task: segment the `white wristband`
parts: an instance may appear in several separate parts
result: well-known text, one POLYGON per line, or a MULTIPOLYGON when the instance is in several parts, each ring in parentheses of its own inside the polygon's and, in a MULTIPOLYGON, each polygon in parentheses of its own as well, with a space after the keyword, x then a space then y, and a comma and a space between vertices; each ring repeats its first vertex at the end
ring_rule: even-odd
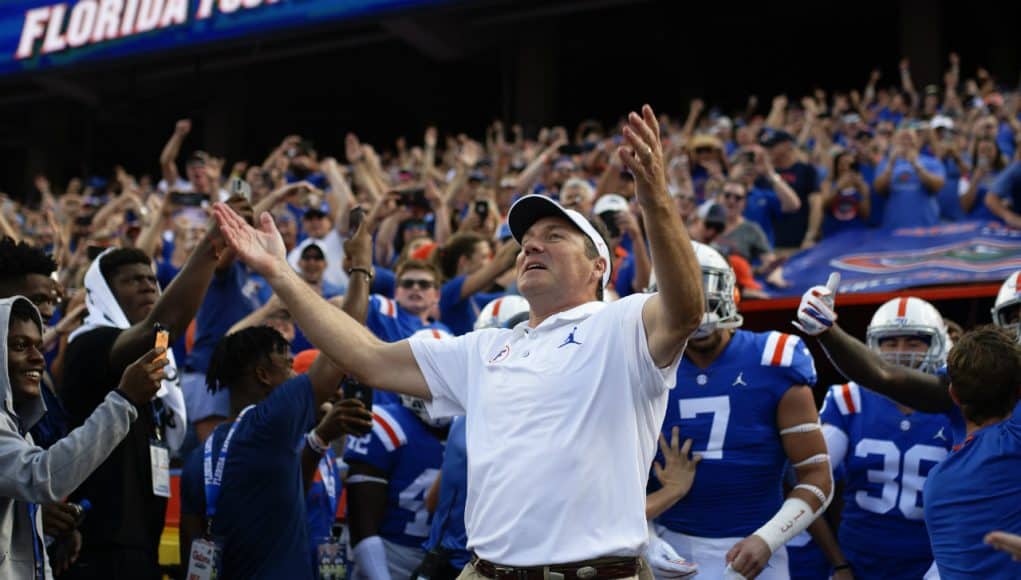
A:
POLYGON ((316 434, 315 429, 313 429, 306 434, 305 438, 308 445, 313 451, 320 455, 325 454, 329 447, 327 443, 325 442, 316 434))
POLYGON ((807 502, 796 497, 792 498, 788 497, 775 516, 753 533, 765 542, 772 552, 774 552, 807 528, 817 516, 807 502))

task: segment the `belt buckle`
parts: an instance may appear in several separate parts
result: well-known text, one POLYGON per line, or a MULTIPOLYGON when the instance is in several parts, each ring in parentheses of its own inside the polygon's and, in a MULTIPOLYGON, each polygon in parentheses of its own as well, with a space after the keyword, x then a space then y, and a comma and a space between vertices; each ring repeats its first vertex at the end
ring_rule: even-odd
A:
POLYGON ((499 580, 502 578, 513 577, 519 580, 525 580, 521 570, 517 568, 493 564, 494 580, 499 580))
POLYGON ((575 574, 579 579, 584 580, 588 580, 595 577, 598 573, 595 567, 589 566, 585 566, 576 570, 575 574))

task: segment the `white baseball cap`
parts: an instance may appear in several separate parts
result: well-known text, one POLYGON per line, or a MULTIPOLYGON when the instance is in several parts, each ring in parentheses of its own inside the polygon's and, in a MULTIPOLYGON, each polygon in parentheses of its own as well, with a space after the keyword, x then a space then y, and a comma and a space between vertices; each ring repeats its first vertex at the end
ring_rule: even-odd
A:
POLYGON ((507 220, 512 236, 520 244, 524 234, 535 222, 544 217, 560 217, 572 223, 594 243, 599 255, 606 261, 606 267, 602 278, 603 288, 607 285, 610 277, 612 264, 607 244, 603 238, 591 223, 579 212, 565 208, 552 199, 542 195, 532 194, 520 198, 512 206, 509 212, 507 220))
POLYGON ((618 212, 623 211, 629 211, 629 205, 627 200, 622 195, 612 194, 606 194, 598 198, 593 209, 593 214, 598 215, 608 211, 618 212))

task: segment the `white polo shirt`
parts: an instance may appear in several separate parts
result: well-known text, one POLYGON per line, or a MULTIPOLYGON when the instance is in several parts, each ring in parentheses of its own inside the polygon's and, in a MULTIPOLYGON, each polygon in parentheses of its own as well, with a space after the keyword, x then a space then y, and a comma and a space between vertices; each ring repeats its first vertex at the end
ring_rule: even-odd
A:
POLYGON ((638 556, 648 540, 645 513, 646 484, 680 357, 668 368, 658 369, 650 356, 641 314, 644 303, 652 294, 634 295, 611 304, 591 302, 548 318, 532 330, 525 321, 513 329, 481 330, 448 340, 411 338, 411 347, 433 396, 428 410, 434 417, 467 415, 468 489, 466 516, 468 547, 484 559, 501 565, 528 566, 574 562, 607 556, 638 556))

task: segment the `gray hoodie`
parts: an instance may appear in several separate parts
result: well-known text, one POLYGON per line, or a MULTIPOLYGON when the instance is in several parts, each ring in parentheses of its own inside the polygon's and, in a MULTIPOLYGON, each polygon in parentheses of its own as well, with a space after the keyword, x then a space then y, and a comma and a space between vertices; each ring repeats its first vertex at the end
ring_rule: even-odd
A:
MULTIPOLYGON (((81 426, 46 450, 35 446, 28 431, 46 412, 42 397, 15 405, 11 390, 8 368, 8 335, 12 304, 19 300, 31 305, 27 299, 19 296, 0 300, 0 452, 0 579, 15 578, 33 578, 35 560, 31 526, 35 526, 37 538, 43 538, 41 514, 37 508, 34 522, 30 520, 31 505, 60 501, 78 487, 109 455, 127 434, 138 413, 133 404, 116 392, 109 393, 104 401, 81 426)), ((47 561, 45 567, 47 579, 53 577, 47 561)), ((33 305, 37 322, 42 329, 42 321, 33 305)))

